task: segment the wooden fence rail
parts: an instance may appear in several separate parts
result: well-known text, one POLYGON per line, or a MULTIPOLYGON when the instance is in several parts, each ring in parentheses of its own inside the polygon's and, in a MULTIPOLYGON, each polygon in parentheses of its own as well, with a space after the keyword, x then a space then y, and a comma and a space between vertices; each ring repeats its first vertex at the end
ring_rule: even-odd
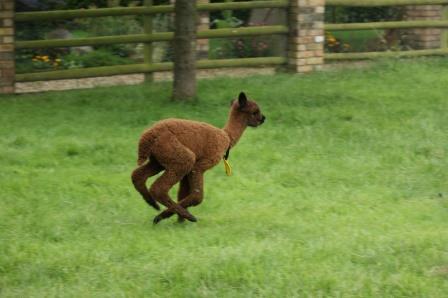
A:
POLYGON ((367 60, 383 58, 409 58, 413 57, 434 56, 444 56, 448 55, 448 49, 429 49, 427 50, 398 51, 374 52, 345 53, 327 53, 325 56, 325 60, 329 61, 352 60, 367 60))
MULTIPOLYGON (((160 33, 108 36, 87 38, 71 39, 57 39, 47 40, 25 41, 16 41, 16 49, 41 48, 66 47, 87 46, 129 43, 157 42, 158 41, 169 41, 173 39, 174 33, 172 32, 158 32, 160 33)), ((203 39, 231 37, 256 36, 278 34, 284 34, 288 33, 288 27, 280 25, 276 25, 274 26, 257 26, 241 28, 236 28, 216 29, 200 31, 196 34, 198 39, 203 39)))
MULTIPOLYGON (((152 72, 172 70, 173 68, 173 63, 169 62, 164 63, 138 64, 111 66, 98 67, 53 71, 22 74, 16 74, 16 82, 43 81, 47 80, 68 79, 85 78, 89 77, 106 76, 125 74, 145 73, 152 72)), ((201 69, 229 67, 256 66, 269 66, 282 65, 286 63, 286 57, 260 57, 258 58, 223 59, 213 60, 201 60, 197 61, 197 68, 201 69)))
POLYGON ((425 20, 421 21, 404 21, 382 22, 354 23, 334 24, 325 24, 325 30, 334 31, 345 31, 356 30, 389 29, 399 29, 422 28, 448 28, 448 21, 440 20, 425 20))
POLYGON ((448 4, 448 0, 326 0, 326 6, 335 6, 358 7, 372 7, 398 6, 421 5, 444 5, 448 4))
MULTIPOLYGON (((63 19, 84 18, 96 17, 113 16, 138 15, 149 15, 163 13, 170 13, 174 12, 174 5, 156 5, 158 6, 146 7, 130 7, 110 8, 88 9, 65 10, 34 12, 29 12, 17 13, 15 17, 15 22, 24 22, 63 19)), ((211 11, 234 10, 264 8, 288 8, 288 1, 282 0, 277 0, 275 1, 258 1, 236 2, 215 3, 205 4, 198 4, 197 7, 198 11, 211 11)))

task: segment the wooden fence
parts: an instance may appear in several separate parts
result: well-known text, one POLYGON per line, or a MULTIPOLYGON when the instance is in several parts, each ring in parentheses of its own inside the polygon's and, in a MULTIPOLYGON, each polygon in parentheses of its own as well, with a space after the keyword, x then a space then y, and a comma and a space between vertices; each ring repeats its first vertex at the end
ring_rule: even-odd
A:
MULTIPOLYGON (((138 73, 148 73, 173 69, 173 64, 169 62, 159 63, 152 63, 152 55, 145 55, 145 61, 141 64, 122 65, 51 71, 34 73, 16 74, 16 82, 23 82, 43 80, 68 79, 138 73)), ((173 5, 163 5, 153 6, 149 3, 142 7, 129 7, 75 10, 32 12, 16 13, 15 22, 24 22, 44 20, 53 20, 110 16, 143 15, 147 24, 152 22, 151 15, 162 13, 171 13, 175 10, 173 5)), ((145 47, 151 47, 152 42, 173 40, 174 32, 153 32, 150 27, 144 34, 137 34, 121 36, 111 36, 71 39, 61 39, 26 41, 16 41, 15 45, 16 49, 45 48, 104 45, 130 43, 145 43, 145 47)), ((197 32, 197 39, 232 37, 257 36, 288 33, 288 27, 283 25, 274 26, 258 26, 242 28, 216 29, 197 32)), ((212 68, 265 65, 281 65, 286 63, 286 57, 261 57, 259 58, 201 60, 197 62, 197 68, 212 68)), ((288 8, 288 1, 259 1, 198 4, 198 11, 214 11, 261 8, 288 8)))
MULTIPOLYGON (((172 13, 174 9, 173 5, 167 5, 151 6, 151 0, 145 0, 145 5, 141 7, 128 7, 74 10, 31 12, 15 13, 14 22, 33 22, 43 20, 53 20, 110 16, 140 15, 144 17, 144 34, 67 39, 20 41, 15 41, 15 49, 45 48, 104 45, 127 43, 143 43, 145 48, 144 63, 127 65, 110 66, 16 74, 15 82, 24 82, 44 80, 67 79, 138 73, 149 73, 160 71, 172 70, 172 63, 152 63, 152 42, 173 40, 173 32, 153 32, 151 24, 153 15, 161 13, 172 13)), ((270 35, 274 34, 289 35, 288 47, 300 43, 302 34, 300 26, 293 28, 291 18, 299 14, 302 3, 318 3, 329 6, 346 6, 367 7, 390 6, 429 5, 448 5, 448 0, 311 0, 277 0, 273 1, 254 1, 199 4, 198 11, 214 11, 265 8, 273 8, 288 9, 289 25, 259 26, 242 28, 218 29, 199 31, 197 35, 198 39, 270 35)), ((327 31, 338 31, 384 29, 435 28, 448 28, 447 13, 444 20, 403 21, 336 24, 324 24, 323 29, 327 31)), ((201 60, 197 62, 197 68, 210 68, 271 65, 288 65, 292 58, 302 60, 301 53, 307 54, 308 48, 301 52, 300 44, 294 52, 289 49, 288 56, 233 59, 201 60)), ((372 59, 384 57, 413 57, 431 55, 447 55, 448 51, 446 39, 443 47, 438 49, 357 53, 326 53, 323 58, 328 61, 363 59, 372 59)), ((311 35, 310 38, 315 39, 317 43, 323 43, 323 36, 311 35)), ((319 27, 321 22, 311 23, 319 27)), ((318 64, 320 60, 312 64, 318 64)))
MULTIPOLYGON (((352 23, 340 24, 325 24, 325 31, 331 31, 367 30, 377 29, 375 30, 386 29, 411 29, 434 28, 448 28, 448 11, 445 6, 445 20, 396 21, 382 22, 352 23)), ((442 38, 442 48, 435 49, 400 51, 372 52, 350 53, 329 53, 325 54, 325 61, 370 59, 396 57, 415 57, 441 55, 448 55, 448 45, 446 32, 442 38)), ((331 6, 371 7, 399 6, 422 5, 448 5, 448 0, 365 0, 361 1, 353 0, 326 0, 326 5, 331 6)))

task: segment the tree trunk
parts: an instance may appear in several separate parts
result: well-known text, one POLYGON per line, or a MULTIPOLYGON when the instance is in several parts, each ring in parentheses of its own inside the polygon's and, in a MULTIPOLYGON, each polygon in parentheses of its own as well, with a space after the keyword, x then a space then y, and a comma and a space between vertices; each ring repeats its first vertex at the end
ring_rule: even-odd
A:
POLYGON ((173 93, 172 97, 176 100, 187 100, 194 99, 196 95, 196 71, 195 67, 196 59, 196 0, 176 0, 175 5, 175 30, 173 46, 174 48, 174 70, 173 93))

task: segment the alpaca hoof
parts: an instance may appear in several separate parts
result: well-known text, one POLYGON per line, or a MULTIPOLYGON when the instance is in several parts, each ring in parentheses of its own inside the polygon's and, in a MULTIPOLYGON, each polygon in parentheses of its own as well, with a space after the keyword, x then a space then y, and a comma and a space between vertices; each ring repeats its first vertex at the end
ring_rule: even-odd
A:
POLYGON ((195 218, 194 216, 190 214, 188 217, 185 218, 191 222, 197 222, 196 216, 195 218))
POLYGON ((153 223, 154 225, 158 224, 163 218, 159 215, 158 214, 155 218, 154 216, 153 223))
POLYGON ((191 222, 197 222, 197 221, 196 217, 195 217, 191 215, 187 217, 183 217, 179 216, 177 220, 178 223, 184 223, 185 221, 186 220, 187 220, 191 222))
POLYGON ((181 208, 183 209, 182 212, 178 212, 178 216, 188 220, 188 221, 193 222, 197 222, 197 219, 189 212, 185 209, 181 208))

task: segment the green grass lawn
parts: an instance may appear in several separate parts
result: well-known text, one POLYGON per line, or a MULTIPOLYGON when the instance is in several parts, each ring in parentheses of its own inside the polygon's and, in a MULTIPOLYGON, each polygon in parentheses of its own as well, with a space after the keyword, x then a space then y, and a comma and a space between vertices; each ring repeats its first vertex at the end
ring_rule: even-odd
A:
POLYGON ((369 69, 321 73, 305 76, 285 74, 237 79, 224 78, 199 81, 199 102, 194 104, 169 102, 170 83, 0 97, 0 296, 7 297, 447 297, 448 290, 448 59, 424 59, 382 62, 369 69), (234 176, 226 177, 222 163, 206 174, 205 199, 201 205, 190 210, 200 220, 196 223, 178 224, 174 217, 153 227, 152 218, 157 214, 145 204, 131 184, 130 174, 136 164, 137 139, 144 128, 163 118, 176 117, 195 119, 223 127, 230 102, 242 89, 259 102, 268 121, 257 129, 248 129, 230 155, 234 176))

